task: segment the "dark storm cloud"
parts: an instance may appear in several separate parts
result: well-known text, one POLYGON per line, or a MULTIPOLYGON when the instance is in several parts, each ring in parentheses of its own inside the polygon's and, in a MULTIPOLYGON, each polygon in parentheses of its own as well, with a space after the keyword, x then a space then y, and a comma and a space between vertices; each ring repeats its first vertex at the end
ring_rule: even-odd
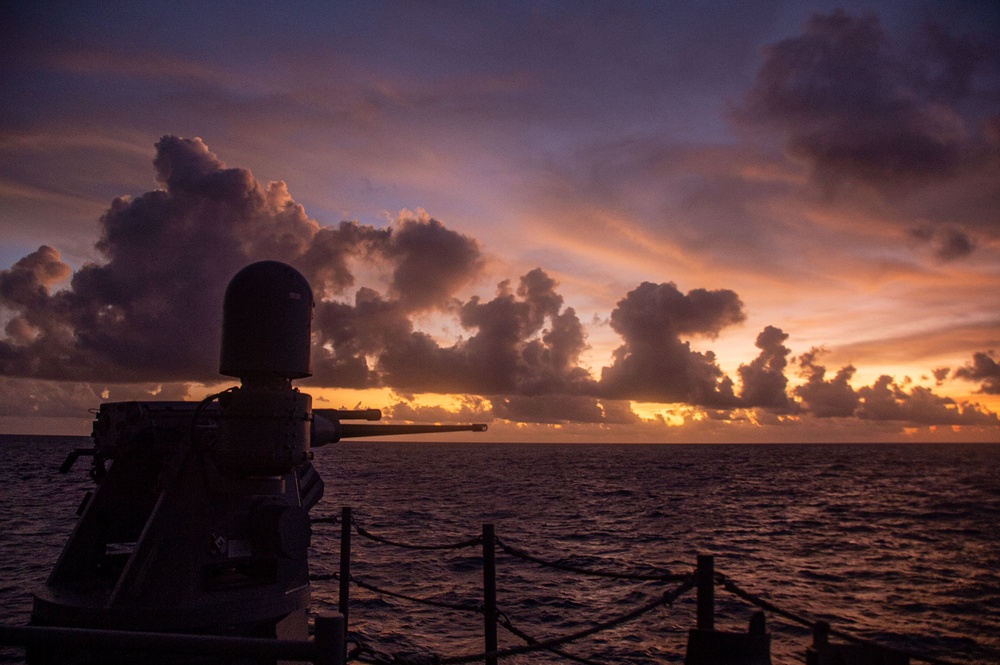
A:
POLYGON ((988 13, 981 16, 981 23, 976 27, 980 32, 958 34, 937 23, 925 22, 918 56, 924 56, 922 75, 936 98, 953 101, 959 101, 982 94, 978 84, 983 78, 997 74, 998 56, 994 30, 1000 27, 995 5, 991 17, 988 13))
POLYGON ((842 418, 855 417, 866 420, 891 421, 924 426, 973 425, 993 426, 998 423, 997 415, 977 405, 966 403, 958 404, 953 399, 937 395, 929 388, 915 385, 907 391, 892 376, 882 375, 870 386, 862 386, 856 390, 848 383, 857 370, 849 365, 841 368, 832 380, 825 380, 826 368, 816 362, 823 350, 813 349, 799 358, 800 366, 808 381, 793 391, 803 402, 804 409, 818 418, 842 418))
POLYGON ((790 336, 777 327, 767 326, 757 337, 756 346, 762 350, 759 356, 747 365, 741 365, 738 370, 742 384, 740 395, 742 405, 748 407, 764 407, 774 410, 788 409, 792 404, 786 391, 787 385, 787 378, 784 373, 791 350, 783 344, 790 336))
POLYGON ((0 304, 11 313, 5 328, 8 340, 0 343, 0 362, 5 369, 12 364, 17 364, 23 349, 35 346, 45 355, 56 351, 70 340, 73 332, 65 326, 56 310, 46 306, 51 300, 51 288, 71 276, 71 268, 62 262, 59 253, 51 247, 43 246, 36 251, 22 258, 9 269, 0 273, 0 304))
POLYGON ((386 386, 405 393, 430 392, 497 396, 496 411, 506 417, 622 423, 636 418, 623 401, 598 401, 598 396, 626 399, 656 399, 728 406, 736 405, 731 381, 719 368, 712 353, 693 352, 681 336, 711 336, 745 317, 735 292, 698 289, 682 295, 673 284, 643 284, 620 302, 610 322, 626 341, 599 386, 580 364, 580 354, 588 348, 583 326, 573 309, 565 306, 554 279, 538 267, 516 282, 502 281, 491 301, 474 296, 463 303, 453 296, 483 265, 478 243, 429 218, 403 219, 394 228, 380 229, 349 222, 321 229, 290 196, 282 182, 262 187, 247 170, 226 167, 200 140, 165 136, 158 144, 154 165, 162 189, 116 199, 101 220, 102 235, 96 245, 105 262, 85 265, 73 275, 54 249, 43 247, 0 274, 0 294, 8 321, 0 352, 4 375, 54 379, 215 380, 222 293, 230 277, 247 263, 265 258, 285 261, 300 268, 319 295, 314 320, 314 385, 360 388, 386 386), (453 313, 466 336, 447 346, 413 327, 412 314, 433 309, 453 313), (352 302, 334 299, 354 286, 353 263, 370 260, 392 269, 385 294, 368 287, 357 288, 352 302), (546 396, 543 403, 520 398, 546 396), (51 290, 69 278, 68 288, 51 290))
POLYGON ((1000 394, 1000 366, 995 359, 992 352, 975 352, 971 362, 956 370, 954 374, 955 377, 971 381, 982 381, 979 391, 985 394, 1000 394))
POLYGON ((353 283, 351 260, 382 260, 395 268, 393 288, 408 311, 439 305, 475 274, 480 265, 478 243, 431 220, 403 220, 396 229, 379 229, 350 222, 322 229, 291 198, 283 182, 271 182, 265 189, 245 169, 227 168, 200 140, 165 136, 157 143, 154 165, 161 188, 134 198, 119 197, 101 218, 101 236, 95 246, 105 261, 84 266, 74 273, 67 289, 50 292, 50 287, 71 272, 55 251, 45 246, 0 274, 0 296, 8 317, 7 339, 0 341, 0 360, 4 374, 55 379, 176 380, 215 380, 216 374, 222 295, 231 276, 247 263, 263 259, 286 261, 299 267, 321 295, 340 294, 353 283), (426 252, 441 252, 449 262, 438 267, 427 261, 426 252))
POLYGON ((65 321, 67 308, 62 293, 52 295, 51 287, 69 276, 72 272, 69 266, 63 263, 58 252, 46 245, 22 258, 7 270, 0 272, 0 303, 8 319, 5 329, 7 340, 0 340, 0 369, 4 375, 32 375, 51 378, 69 370, 72 365, 67 351, 74 343, 74 330, 65 321))
POLYGON ((315 340, 313 385, 361 388, 384 386, 412 392, 535 395, 547 393, 594 394, 593 382, 578 360, 587 346, 583 327, 572 308, 564 308, 554 280, 538 268, 523 276, 516 288, 503 281, 494 299, 457 301, 453 294, 480 271, 483 261, 478 243, 431 218, 403 219, 387 230, 348 222, 321 229, 290 196, 282 182, 263 187, 244 169, 228 168, 199 140, 165 136, 158 142, 154 165, 162 188, 134 198, 117 198, 101 219, 102 234, 95 247, 106 261, 81 267, 62 291, 50 289, 72 275, 55 250, 45 246, 0 274, 0 295, 7 319, 6 338, 0 342, 0 361, 5 375, 58 379, 177 380, 215 381, 223 291, 231 276, 252 260, 283 260, 301 269, 319 296, 314 321, 315 340), (412 326, 411 314, 434 309, 453 312, 470 336, 446 347, 412 326), (353 263, 367 260, 392 271, 385 295, 369 287, 357 288, 352 303, 332 299, 354 286, 353 263))
POLYGON ((27 416, 50 417, 78 417, 102 401, 157 400, 183 400, 187 395, 187 386, 182 384, 112 384, 50 381, 26 378, 0 376, 0 417, 22 417, 27 416))
POLYGON ((428 335, 398 325, 397 334, 386 338, 377 366, 387 384, 406 391, 461 392, 480 394, 527 394, 592 392, 592 383, 586 371, 578 366, 579 355, 587 347, 582 325, 572 308, 563 309, 563 298, 555 291, 556 283, 542 269, 535 269, 523 276, 515 293, 508 281, 500 283, 495 298, 485 302, 475 296, 460 306, 458 312, 459 322, 464 329, 475 332, 468 338, 448 347, 441 347, 428 335))
MULTIPOLYGON (((525 422, 633 424, 640 420, 628 400, 697 405, 718 410, 717 417, 739 417, 738 408, 936 424, 984 424, 996 417, 974 406, 955 404, 924 389, 903 390, 887 377, 856 392, 849 384, 855 368, 846 366, 829 382, 814 350, 798 359, 808 381, 793 391, 803 404, 790 400, 785 373, 788 362, 787 333, 768 325, 757 338, 758 357, 738 369, 742 384, 739 397, 711 351, 692 351, 691 337, 716 337, 723 329, 746 320, 742 302, 734 291, 695 289, 683 294, 673 283, 642 283, 618 302, 608 320, 623 342, 597 382, 580 363, 588 338, 574 309, 566 306, 555 279, 538 267, 516 281, 501 281, 492 300, 456 297, 484 265, 479 243, 422 214, 382 229, 347 221, 320 228, 278 181, 262 187, 246 169, 228 168, 199 140, 165 136, 157 143, 154 166, 161 189, 115 199, 100 220, 101 234, 95 246, 103 260, 72 271, 55 249, 44 245, 0 273, 0 310, 5 330, 0 342, 0 392, 10 393, 9 404, 35 404, 29 410, 8 408, 9 414, 61 415, 57 402, 75 406, 104 399, 179 399, 186 395, 185 381, 216 382, 222 295, 231 276, 248 263, 263 259, 284 260, 302 271, 316 292, 312 385, 355 388, 386 387, 403 396, 426 392, 468 395, 462 412, 525 422), (456 342, 444 344, 414 327, 413 315, 430 311, 451 315, 463 332, 456 342), (356 264, 368 262, 389 276, 382 293, 368 286, 354 288, 356 264)), ((955 377, 983 381, 983 392, 994 392, 998 379, 992 355, 976 354, 973 364, 956 371, 955 377)), ((448 419, 436 408, 399 405, 393 406, 393 417, 406 420, 448 419)))
POLYGON ((876 16, 854 17, 839 9, 828 15, 812 15, 800 36, 770 45, 755 81, 734 115, 744 126, 774 128, 784 133, 789 154, 808 161, 817 180, 831 187, 846 181, 866 183, 884 190, 950 178, 962 170, 984 166, 996 169, 995 147, 991 149, 979 126, 996 111, 996 76, 1000 54, 987 26, 979 26, 980 34, 955 35, 938 25, 930 26, 923 40, 909 50, 889 40, 876 16))
POLYGON ((370 370, 366 359, 379 353, 394 340, 407 339, 413 332, 412 324, 397 303, 385 300, 373 289, 363 287, 357 291, 353 305, 337 302, 317 302, 313 326, 315 343, 313 350, 313 377, 307 382, 318 385, 358 388, 374 387, 380 384, 376 374, 370 370))
POLYGON ((0 294, 7 302, 28 306, 39 303, 48 296, 50 287, 68 278, 72 270, 62 262, 58 251, 48 246, 42 246, 35 252, 21 259, 3 274, 0 284, 0 294))
POLYGON ((620 301, 610 317, 610 326, 623 337, 625 343, 615 350, 613 365, 603 368, 600 385, 601 394, 614 398, 659 402, 682 402, 710 406, 735 406, 737 401, 732 390, 732 382, 720 369, 712 352, 702 353, 691 350, 689 342, 681 340, 681 335, 716 336, 724 327, 741 322, 745 319, 740 299, 734 291, 695 289, 684 295, 673 283, 657 284, 645 282, 620 301))
POLYGON ((490 417, 490 412, 487 404, 480 398, 465 397, 457 408, 446 408, 442 406, 417 406, 405 401, 398 401, 389 406, 386 411, 386 415, 396 421, 406 421, 422 423, 440 423, 452 421, 479 422, 490 417))
POLYGON ((408 311, 440 307, 454 292, 468 281, 470 275, 478 272, 483 263, 478 244, 445 228, 439 221, 432 219, 421 221, 410 219, 403 221, 391 236, 382 251, 385 256, 397 264, 393 274, 392 290, 403 307, 408 311))
POLYGON ((822 350, 815 348, 799 357, 799 365, 807 380, 805 384, 797 387, 794 392, 803 401, 805 409, 817 417, 824 418, 853 416, 860 402, 859 394, 850 386, 850 381, 857 369, 849 365, 840 369, 833 379, 825 380, 826 368, 816 362, 822 350))
POLYGON ((918 425, 995 425, 999 423, 997 415, 973 405, 966 404, 958 405, 950 398, 935 395, 930 389, 916 386, 908 393, 899 386, 892 377, 883 375, 873 385, 860 388, 857 393, 863 400, 857 414, 861 419, 900 421, 918 425))

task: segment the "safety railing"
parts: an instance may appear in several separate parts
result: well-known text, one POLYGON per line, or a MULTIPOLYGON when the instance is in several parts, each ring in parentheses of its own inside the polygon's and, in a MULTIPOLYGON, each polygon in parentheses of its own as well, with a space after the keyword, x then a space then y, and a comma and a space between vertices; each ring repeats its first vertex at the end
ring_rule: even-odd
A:
MULTIPOLYGON (((598 661, 564 651, 561 647, 630 622, 659 608, 671 605, 691 590, 696 589, 696 627, 689 636, 687 665, 698 665, 698 655, 691 650, 694 632, 703 637, 732 635, 715 632, 715 591, 717 587, 750 604, 781 618, 811 628, 814 641, 806 656, 807 663, 852 662, 842 652, 846 647, 829 643, 833 635, 850 644, 862 646, 884 663, 908 663, 912 660, 937 665, 967 665, 926 654, 889 647, 833 628, 825 621, 812 619, 780 607, 760 596, 744 589, 729 576, 715 571, 712 555, 699 555, 695 566, 687 572, 638 573, 589 568, 552 560, 533 554, 498 537, 492 524, 484 524, 480 535, 453 542, 432 544, 402 542, 370 532, 354 519, 351 508, 345 506, 340 515, 314 519, 314 523, 340 524, 340 572, 310 576, 313 581, 337 581, 339 585, 338 608, 346 621, 350 615, 350 585, 354 585, 374 593, 406 601, 449 610, 481 614, 483 618, 483 651, 461 655, 411 659, 399 655, 389 656, 366 644, 355 633, 345 640, 345 660, 403 665, 481 663, 492 665, 509 656, 544 651, 570 661, 595 665, 598 661), (642 582, 656 582, 673 585, 657 596, 629 611, 608 618, 572 634, 543 639, 515 626, 508 615, 496 605, 496 552, 528 563, 572 574, 642 582), (404 549, 430 551, 482 547, 483 576, 481 602, 450 603, 403 593, 375 585, 351 573, 351 533, 379 544, 404 549), (498 649, 497 633, 499 625, 525 644, 498 649), (356 644, 356 648, 346 653, 348 642, 356 644)), ((681 561, 670 565, 685 565, 681 561)))
MULTIPOLYGON (((689 631, 686 665, 705 663, 693 645, 718 642, 711 650, 759 644, 760 640, 741 641, 745 636, 754 637, 754 620, 749 634, 715 632, 715 592, 716 586, 765 612, 812 629, 813 643, 806 655, 807 665, 835 662, 848 664, 847 646, 831 644, 831 635, 868 651, 864 662, 907 664, 912 660, 935 665, 967 665, 914 651, 893 648, 832 628, 828 622, 806 618, 743 588, 729 576, 716 571, 712 555, 698 555, 695 567, 687 572, 641 573, 588 568, 537 556, 496 536, 493 524, 484 524, 480 535, 451 543, 427 544, 406 543, 369 532, 354 519, 351 508, 345 506, 339 516, 314 518, 313 524, 340 525, 340 559, 338 572, 310 575, 311 581, 338 581, 338 614, 315 616, 313 640, 290 640, 34 626, 0 626, 0 646, 43 648, 54 646, 116 652, 124 651, 192 656, 251 657, 289 661, 303 661, 326 665, 342 665, 351 661, 405 665, 456 665, 481 662, 490 665, 510 656, 543 651, 569 661, 591 665, 604 662, 567 652, 561 647, 636 620, 662 607, 670 606, 694 588, 696 592, 696 628, 689 631), (528 563, 577 575, 671 585, 668 589, 630 610, 604 619, 578 631, 557 637, 540 638, 515 625, 496 602, 496 552, 528 563), (468 654, 422 658, 383 654, 349 630, 350 585, 378 594, 437 608, 483 615, 483 651, 468 654), (354 533, 380 545, 413 550, 457 550, 481 546, 483 579, 481 602, 452 603, 403 593, 369 583, 351 572, 351 537, 354 533), (525 643, 499 649, 496 628, 503 628, 525 643)), ((763 615, 756 628, 763 636, 763 615)))

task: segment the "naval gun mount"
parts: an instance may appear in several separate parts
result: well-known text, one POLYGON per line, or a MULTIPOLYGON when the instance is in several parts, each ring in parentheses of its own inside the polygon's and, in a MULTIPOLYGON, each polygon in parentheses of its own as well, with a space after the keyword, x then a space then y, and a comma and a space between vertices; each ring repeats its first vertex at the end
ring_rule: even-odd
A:
MULTIPOLYGON (((224 300, 220 373, 241 379, 241 385, 194 402, 159 401, 102 403, 93 425, 94 447, 72 452, 61 469, 65 474, 79 456, 92 456, 90 475, 98 485, 81 503, 79 520, 43 588, 35 594, 31 621, 33 625, 257 637, 302 638, 306 635, 309 599, 308 552, 311 536, 309 511, 323 496, 324 484, 311 462, 314 448, 352 437, 486 430, 486 425, 379 425, 380 411, 312 409, 310 396, 291 386, 292 380, 311 376, 310 339, 314 304, 310 285, 295 269, 275 261, 251 264, 236 274, 227 288, 224 300)), ((72 653, 54 646, 29 652, 29 663, 109 661, 109 654, 72 653)), ((116 662, 131 662, 124 653, 116 662)))

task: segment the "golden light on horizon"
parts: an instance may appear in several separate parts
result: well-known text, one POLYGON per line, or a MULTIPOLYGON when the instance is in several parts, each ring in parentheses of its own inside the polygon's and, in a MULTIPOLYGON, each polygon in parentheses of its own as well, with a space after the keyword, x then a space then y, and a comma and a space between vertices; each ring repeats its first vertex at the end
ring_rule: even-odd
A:
POLYGON ((380 408, 389 420, 493 419, 514 438, 731 440, 743 435, 863 440, 933 436, 962 438, 945 424, 1000 430, 1000 367, 1000 299, 995 52, 982 51, 993 15, 978 8, 931 8, 881 1, 865 12, 798 1, 774 11, 695 12, 679 23, 655 3, 615 11, 615 31, 605 30, 606 13, 506 5, 485 39, 482 8, 434 12, 423 39, 400 39, 413 15, 404 10, 355 24, 357 8, 334 5, 288 15, 273 40, 246 39, 250 27, 217 16, 211 50, 201 43, 203 25, 178 12, 159 22, 150 8, 117 11, 115 24, 140 39, 123 42, 87 2, 57 11, 24 2, 10 54, 9 124, 0 141, 0 389, 10 421, 29 430, 28 413, 82 430, 94 400, 198 400, 233 384, 214 375, 219 301, 227 279, 249 263, 275 259, 300 271, 314 290, 315 379, 296 382, 318 408, 380 408), (544 15, 561 38, 522 40, 544 15), (438 41, 468 50, 470 58, 452 58, 438 41), (732 39, 718 49, 720 19, 732 39), (388 386, 361 390, 330 387, 339 384, 388 386), (930 47, 926 21, 939 31, 930 47), (678 404, 644 403, 660 396, 678 404))

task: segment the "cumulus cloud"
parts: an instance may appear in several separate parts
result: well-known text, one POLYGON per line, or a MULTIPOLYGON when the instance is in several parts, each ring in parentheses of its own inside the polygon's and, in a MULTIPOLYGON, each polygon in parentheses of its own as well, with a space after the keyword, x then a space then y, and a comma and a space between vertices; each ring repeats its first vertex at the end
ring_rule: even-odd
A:
POLYGON ((909 393, 898 385, 892 377, 883 375, 871 386, 862 387, 857 391, 862 401, 857 417, 864 419, 900 421, 920 425, 998 425, 998 416, 975 405, 965 404, 960 405, 950 398, 936 395, 929 389, 919 386, 914 386, 909 393))
MULTIPOLYGON (((575 310, 565 304, 556 280, 541 267, 499 283, 492 299, 458 296, 480 274, 484 263, 479 242, 424 214, 404 214, 385 229, 348 221, 325 227, 310 219, 280 181, 263 186, 245 169, 229 168, 199 140, 165 136, 156 145, 154 167, 160 188, 135 197, 117 197, 100 219, 101 233, 95 247, 102 260, 72 271, 55 249, 44 245, 0 273, 0 377, 0 391, 9 395, 8 414, 62 415, 106 399, 184 399, 190 382, 216 382, 223 292, 233 274, 250 262, 266 259, 286 261, 304 273, 317 297, 314 321, 313 376, 303 384, 329 387, 390 388, 398 394, 439 393, 465 395, 460 412, 399 402, 390 408, 393 419, 418 421, 492 417, 523 422, 633 425, 641 421, 629 401, 681 403, 708 409, 711 417, 732 421, 736 408, 761 408, 775 413, 943 424, 986 424, 996 417, 974 406, 956 404, 919 387, 906 391, 888 378, 856 391, 849 385, 855 368, 844 367, 829 381, 814 349, 798 359, 806 382, 792 391, 802 404, 790 398, 786 373, 790 352, 785 331, 769 325, 757 336, 758 357, 739 367, 740 394, 711 351, 692 350, 693 337, 715 338, 723 330, 747 319, 741 299, 731 289, 680 291, 674 283, 642 283, 619 300, 607 323, 623 339, 597 381, 580 362, 589 341, 575 310), (457 340, 441 341, 415 327, 414 316, 429 311, 452 317, 463 333, 457 340), (358 286, 355 271, 368 262, 385 283, 358 286)), ((954 372, 956 378, 983 381, 983 392, 998 392, 997 364, 989 354, 976 354, 971 364, 954 372)))
POLYGON ((407 391, 462 392, 487 395, 560 393, 575 394, 592 391, 589 373, 578 365, 579 354, 587 347, 582 325, 572 308, 563 308, 563 297, 556 292, 556 282, 540 269, 534 269, 522 277, 515 292, 509 281, 500 282, 494 299, 485 302, 475 295, 458 308, 458 320, 464 329, 474 331, 471 336, 450 346, 442 347, 426 334, 400 323, 396 334, 386 338, 377 362, 377 368, 388 385, 407 391))
POLYGON ((795 388, 795 394, 802 400, 807 411, 818 418, 848 417, 853 416, 860 402, 860 397, 849 383, 857 369, 849 365, 842 368, 837 372, 833 379, 827 380, 825 367, 817 363, 817 359, 822 353, 821 349, 815 348, 799 357, 800 369, 806 377, 806 383, 795 388))
POLYGON ((805 409, 818 418, 840 418, 855 417, 863 420, 896 422, 922 426, 966 425, 971 426, 995 426, 999 422, 996 414, 975 404, 959 403, 948 397, 937 395, 929 388, 913 384, 907 377, 901 384, 889 375, 880 376, 871 386, 863 386, 855 390, 849 383, 856 370, 850 365, 841 368, 832 380, 825 380, 826 368, 816 362, 822 349, 813 349, 799 358, 799 364, 808 381, 795 389, 795 394, 802 399, 805 409))
POLYGON ((104 261, 84 266, 73 274, 54 249, 44 246, 0 274, 0 303, 4 307, 6 337, 0 340, 0 367, 5 375, 62 380, 216 380, 222 294, 231 276, 251 261, 266 259, 286 261, 302 271, 317 293, 313 385, 362 388, 386 385, 407 391, 489 394, 595 393, 589 372, 578 365, 580 353, 588 347, 582 325, 572 308, 565 308, 554 280, 539 268, 522 276, 516 287, 505 280, 492 300, 457 301, 455 293, 477 276, 484 264, 479 243, 424 214, 403 217, 387 229, 347 221, 321 228, 291 197, 283 182, 261 186, 246 169, 229 168, 199 140, 165 136, 157 144, 154 166, 161 188, 134 198, 118 197, 101 219, 101 236, 95 246, 104 261), (432 310, 452 312, 470 336, 448 346, 413 328, 412 314, 432 310), (355 284, 354 263, 370 260, 391 275, 382 293, 366 285, 356 289, 352 301, 342 299, 355 284), (53 286, 67 281, 68 288, 54 291, 53 286))
MULTIPOLYGON (((229 168, 199 140, 165 136, 156 144, 155 169, 161 188, 136 197, 116 198, 101 219, 101 235, 95 246, 104 261, 83 266, 73 274, 68 288, 51 293, 50 287, 71 273, 55 251, 45 246, 0 274, 0 297, 8 317, 7 339, 0 341, 0 365, 4 374, 54 379, 139 381, 148 380, 216 380, 222 296, 230 277, 249 262, 265 259, 285 261, 301 269, 321 297, 341 294, 354 283, 351 261, 376 260, 393 267, 394 307, 409 312, 440 306, 455 290, 474 277, 481 266, 479 243, 430 219, 403 219, 394 228, 380 229, 351 222, 322 228, 292 199, 284 183, 275 181, 264 187, 245 169, 229 168)), ((361 370, 354 358, 355 375, 361 370)))
POLYGON ((766 50, 764 63, 734 116, 745 125, 776 128, 784 133, 789 153, 810 163, 818 180, 834 185, 846 181, 864 182, 883 188, 949 177, 970 160, 978 159, 983 138, 976 138, 958 102, 967 101, 975 89, 971 82, 990 71, 989 64, 998 57, 995 49, 968 39, 958 40, 936 25, 921 51, 904 54, 890 41, 875 16, 854 17, 839 9, 828 15, 812 15, 800 36, 778 42, 766 50))
POLYGON ((73 330, 63 322, 58 310, 47 306, 53 299, 52 286, 67 279, 71 273, 70 267, 61 261, 60 254, 51 247, 44 246, 17 261, 11 268, 0 273, 0 304, 9 317, 5 329, 7 340, 0 340, 0 366, 3 374, 26 374, 31 372, 46 377, 57 371, 61 350, 72 344, 73 330))
POLYGON ((625 343, 614 351, 614 362, 602 371, 600 389, 607 397, 659 402, 681 402, 718 407, 735 406, 737 402, 730 379, 720 369, 712 352, 703 353, 691 350, 689 341, 682 341, 681 335, 716 336, 724 327, 745 321, 742 302, 734 291, 724 289, 713 291, 695 289, 683 295, 673 283, 656 284, 644 282, 618 303, 610 318, 610 326, 623 337, 625 343))
POLYGON ((971 381, 982 381, 980 392, 987 394, 1000 394, 1000 367, 995 358, 993 352, 975 352, 971 362, 955 371, 954 377, 971 381))
POLYGON ((26 378, 0 376, 0 394, 4 397, 0 402, 0 417, 18 418, 29 417, 79 417, 103 401, 155 400, 181 401, 187 398, 188 385, 184 384, 123 384, 50 381, 26 378))
POLYGON ((466 421, 481 421, 490 417, 488 405, 483 399, 479 398, 466 396, 457 408, 448 408, 441 406, 417 406, 410 402, 400 400, 395 402, 384 411, 387 420, 421 423, 445 423, 457 420, 466 421))
POLYGON ((757 337, 756 346, 762 350, 759 356, 747 365, 741 365, 738 370, 742 383, 740 396, 743 406, 756 407, 764 407, 774 410, 789 409, 793 404, 787 393, 787 378, 784 373, 788 363, 789 348, 783 345, 790 335, 773 326, 767 326, 757 337))
POLYGON ((439 221, 424 216, 420 219, 405 219, 388 239, 382 251, 385 257, 396 263, 391 287, 394 294, 407 312, 440 307, 482 267, 483 262, 478 244, 470 239, 447 229, 439 221))

